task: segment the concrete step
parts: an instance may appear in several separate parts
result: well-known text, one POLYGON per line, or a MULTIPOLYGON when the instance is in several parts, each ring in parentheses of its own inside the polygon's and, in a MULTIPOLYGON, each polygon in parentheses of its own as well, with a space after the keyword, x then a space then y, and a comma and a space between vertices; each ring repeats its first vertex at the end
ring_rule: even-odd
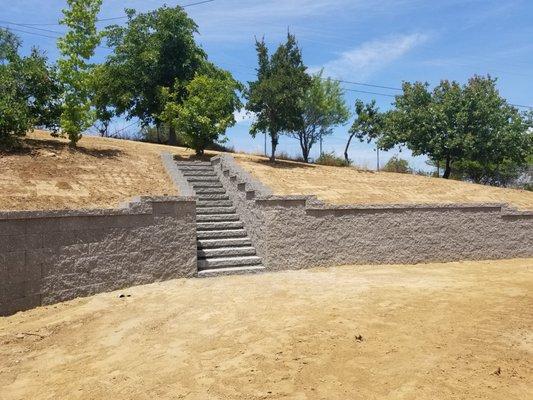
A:
POLYGON ((235 213, 236 214, 217 214, 197 215, 196 217, 196 221, 199 222, 208 222, 229 221, 237 221, 239 220, 239 216, 235 213))
POLYGON ((256 251, 254 247, 249 246, 247 247, 228 247, 224 248, 202 249, 198 249, 198 259, 202 259, 216 257, 228 257, 251 256, 256 256, 256 251))
POLYGON ((178 169, 182 171, 210 171, 214 172, 214 170, 212 166, 210 165, 178 165, 178 169))
POLYGON ((215 181, 208 181, 194 182, 190 182, 190 184, 194 187, 192 188, 197 188, 212 187, 221 188, 223 187, 219 180, 215 181))
POLYGON ((217 230, 201 231, 197 231, 197 239, 207 239, 230 238, 242 238, 247 236, 245 229, 227 229, 225 230, 217 230))
POLYGON ((197 207, 196 211, 197 215, 224 214, 231 214, 236 213, 236 208, 234 207, 197 207))
POLYGON ((218 221, 216 222, 197 222, 197 231, 219 230, 230 229, 238 229, 243 228, 243 223, 240 221, 218 221))
POLYGON ((181 170, 181 172, 185 177, 194 176, 211 176, 217 178, 218 178, 218 176, 215 171, 206 170, 202 169, 199 170, 195 169, 184 169, 186 170, 181 170))
POLYGON ((218 177, 216 176, 203 176, 191 175, 193 176, 188 176, 186 177, 187 181, 191 183, 200 182, 220 182, 218 177))
POLYGON ((220 268, 231 267, 246 266, 261 265, 261 258, 257 256, 245 256, 241 257, 224 257, 218 258, 198 259, 198 269, 200 270, 220 268))
POLYGON ((194 190, 196 194, 224 194, 226 193, 224 188, 211 188, 207 187, 209 188, 195 188, 194 190))
POLYGON ((204 166, 212 166, 211 162, 209 161, 175 161, 176 165, 181 166, 199 166, 197 165, 204 166))
POLYGON ((233 206, 233 202, 230 200, 214 200, 208 199, 210 200, 197 200, 196 204, 198 208, 205 207, 229 207, 233 206))
POLYGON ((197 199, 200 200, 229 200, 229 196, 226 194, 200 194, 202 195, 197 195, 197 199))
POLYGON ((220 276, 231 275, 251 274, 264 272, 267 270, 261 266, 257 266, 246 266, 225 268, 211 269, 202 270, 197 273, 197 278, 207 278, 220 276))
POLYGON ((251 241, 247 236, 242 238, 228 238, 210 239, 206 239, 198 240, 197 244, 199 249, 225 248, 228 247, 239 247, 250 246, 252 245, 251 241))

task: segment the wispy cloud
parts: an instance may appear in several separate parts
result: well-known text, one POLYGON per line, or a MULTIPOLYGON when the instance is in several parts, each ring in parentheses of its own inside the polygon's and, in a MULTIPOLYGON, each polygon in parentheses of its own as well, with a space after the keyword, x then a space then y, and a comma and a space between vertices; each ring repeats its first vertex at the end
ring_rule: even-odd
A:
POLYGON ((237 124, 244 123, 249 123, 253 122, 255 118, 255 114, 250 112, 249 112, 243 108, 239 110, 234 113, 234 117, 237 124))
POLYGON ((378 70, 383 68, 404 56, 413 49, 428 40, 429 36, 425 34, 415 33, 416 34, 390 36, 366 42, 355 48, 341 53, 337 58, 328 62, 323 66, 316 66, 310 69, 313 71, 317 71, 324 67, 324 75, 340 79, 342 78, 347 79, 351 77, 357 77, 360 79, 367 77, 378 70))

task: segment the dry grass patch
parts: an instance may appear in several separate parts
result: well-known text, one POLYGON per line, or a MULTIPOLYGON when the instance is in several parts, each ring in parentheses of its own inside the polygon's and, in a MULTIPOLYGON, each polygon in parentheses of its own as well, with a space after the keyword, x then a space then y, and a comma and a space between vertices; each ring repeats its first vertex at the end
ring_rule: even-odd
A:
POLYGON ((36 131, 27 136, 24 150, 15 154, 0 154, 0 209, 5 210, 67 209, 82 208, 111 208, 138 195, 174 195, 178 193, 165 171, 159 154, 164 151, 187 157, 194 155, 192 151, 181 148, 123 140, 86 136, 81 139, 76 149, 70 149, 67 140, 52 138, 49 133, 36 131))
POLYGON ((533 209, 533 193, 523 190, 492 187, 451 180, 396 173, 363 171, 357 169, 306 164, 288 161, 278 161, 273 165, 260 157, 237 154, 236 159, 242 167, 280 195, 294 195, 298 194, 315 195, 322 201, 335 204, 374 204, 415 203, 480 203, 487 202, 508 203, 520 209, 533 209))
POLYGON ((533 332, 533 259, 398 266, 356 266, 208 279, 175 280, 40 308, 0 319, 0 396, 3 400, 20 399, 195 399, 337 399, 341 400, 394 399, 414 400, 433 399, 525 399, 533 392, 532 373, 533 332), (121 293, 132 296, 120 298, 121 293))

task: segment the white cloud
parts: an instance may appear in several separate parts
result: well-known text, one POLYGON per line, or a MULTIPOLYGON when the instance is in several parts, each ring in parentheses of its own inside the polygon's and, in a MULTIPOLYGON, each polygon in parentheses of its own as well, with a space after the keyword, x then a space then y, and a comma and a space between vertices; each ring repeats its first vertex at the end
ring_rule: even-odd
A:
POLYGON ((242 123, 250 123, 254 121, 255 116, 253 113, 246 111, 244 108, 239 110, 234 113, 234 117, 237 124, 242 123))
POLYGON ((428 35, 417 33, 416 34, 391 36, 366 42, 355 48, 341 53, 338 58, 328 62, 323 66, 316 66, 309 69, 312 71, 317 71, 324 67, 324 75, 340 79, 348 79, 351 77, 363 78, 399 59, 414 48, 428 40, 428 35))

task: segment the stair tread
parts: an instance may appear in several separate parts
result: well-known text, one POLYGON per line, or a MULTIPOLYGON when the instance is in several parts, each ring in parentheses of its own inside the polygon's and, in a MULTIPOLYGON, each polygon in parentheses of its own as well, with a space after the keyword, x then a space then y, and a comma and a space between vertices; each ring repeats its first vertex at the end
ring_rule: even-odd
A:
POLYGON ((230 247, 237 247, 241 246, 252 245, 250 238, 246 237, 240 238, 222 238, 200 239, 197 241, 197 245, 198 249, 212 249, 230 247))
POLYGON ((231 267, 212 269, 203 269, 198 271, 198 277, 218 276, 226 274, 232 274, 250 272, 258 272, 265 271, 265 268, 262 266, 253 265, 255 266, 247 266, 231 267))

